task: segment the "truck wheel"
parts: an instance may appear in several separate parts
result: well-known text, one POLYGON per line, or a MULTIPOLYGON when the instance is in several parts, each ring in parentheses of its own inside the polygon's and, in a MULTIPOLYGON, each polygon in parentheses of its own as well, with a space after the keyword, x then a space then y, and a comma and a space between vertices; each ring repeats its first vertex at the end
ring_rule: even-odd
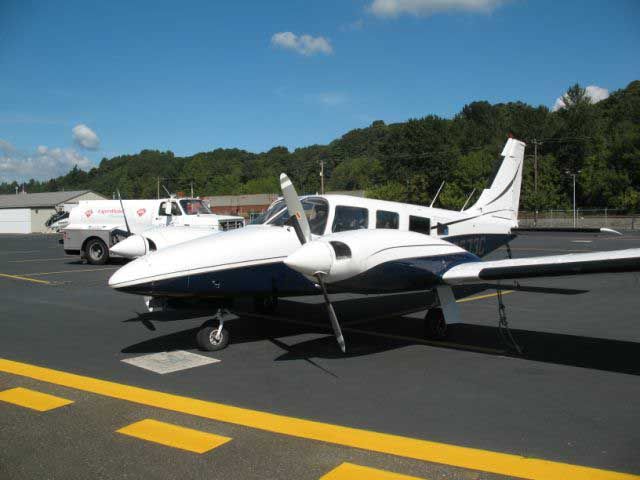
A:
POLYGON ((85 255, 89 264, 96 265, 102 265, 106 264, 109 259, 109 251, 105 243, 101 239, 97 238, 91 238, 87 243, 85 247, 85 255))
POLYGON ((204 351, 215 351, 224 349, 228 345, 229 339, 229 333, 224 327, 220 333, 219 339, 216 335, 218 331, 218 326, 208 324, 204 326, 197 332, 196 339, 199 348, 204 351))

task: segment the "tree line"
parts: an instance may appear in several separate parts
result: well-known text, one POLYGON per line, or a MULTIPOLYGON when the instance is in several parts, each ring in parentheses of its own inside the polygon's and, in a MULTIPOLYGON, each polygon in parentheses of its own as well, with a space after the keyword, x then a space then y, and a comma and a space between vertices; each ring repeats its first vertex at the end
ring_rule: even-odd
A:
MULTIPOLYGON (((290 151, 280 145, 260 154, 238 149, 218 149, 185 157, 177 157, 170 151, 144 150, 136 154, 102 159, 99 166, 87 171, 74 168, 64 176, 44 181, 31 180, 24 185, 27 192, 90 189, 109 197, 119 188, 124 198, 156 198, 158 177, 171 192, 194 192, 199 196, 279 192, 279 172, 287 172, 301 192, 314 193, 320 190, 319 163, 324 162, 326 190, 365 190, 368 197, 429 205, 442 181, 446 181, 436 205, 459 210, 473 191, 476 198, 487 185, 499 163, 499 154, 509 134, 527 143, 521 202, 523 210, 570 208, 572 201, 572 174, 576 175, 577 199, 580 206, 617 208, 634 213, 640 208, 640 81, 634 81, 625 88, 614 92, 606 99, 594 104, 580 85, 571 86, 564 97, 565 107, 557 111, 520 102, 493 104, 483 101, 471 102, 450 120, 433 115, 388 125, 379 119, 366 128, 352 130, 327 145, 314 145, 290 151)), ((0 193, 13 193, 18 183, 0 183, 0 193)))

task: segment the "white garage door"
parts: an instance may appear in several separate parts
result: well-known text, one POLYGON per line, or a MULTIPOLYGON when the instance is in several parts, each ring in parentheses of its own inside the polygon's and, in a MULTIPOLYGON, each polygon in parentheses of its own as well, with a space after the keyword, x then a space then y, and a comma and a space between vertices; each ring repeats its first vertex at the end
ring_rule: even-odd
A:
POLYGON ((31 216, 30 209, 0 209, 0 233, 31 233, 31 216))

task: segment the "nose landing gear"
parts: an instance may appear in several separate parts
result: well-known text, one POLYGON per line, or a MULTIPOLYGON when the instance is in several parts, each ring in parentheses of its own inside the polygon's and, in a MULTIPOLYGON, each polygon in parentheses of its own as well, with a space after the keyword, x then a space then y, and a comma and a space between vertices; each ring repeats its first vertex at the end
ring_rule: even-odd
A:
POLYGON ((231 313, 227 310, 222 308, 218 310, 213 318, 203 323, 196 335, 197 344, 200 349, 206 351, 216 351, 224 349, 228 344, 230 336, 228 331, 224 327, 224 316, 231 313))

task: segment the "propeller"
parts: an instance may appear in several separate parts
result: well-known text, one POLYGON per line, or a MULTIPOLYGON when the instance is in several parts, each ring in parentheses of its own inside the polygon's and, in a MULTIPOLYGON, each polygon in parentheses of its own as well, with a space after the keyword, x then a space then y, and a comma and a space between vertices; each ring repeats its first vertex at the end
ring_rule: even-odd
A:
POLYGON ((118 197, 123 214, 124 219, 126 228, 128 234, 131 234, 131 231, 128 222, 126 214, 121 196, 119 189, 115 190, 117 191, 118 197))
MULTIPOLYGON (((286 174, 282 173, 280 177, 281 190, 290 216, 290 219, 302 245, 312 241, 311 232, 309 224, 300 200, 293 184, 286 174)), ((317 280, 321 288, 330 321, 338 344, 342 352, 346 353, 346 346, 340 325, 331 302, 327 293, 326 286, 323 278, 328 272, 317 271, 312 274, 317 280)))

